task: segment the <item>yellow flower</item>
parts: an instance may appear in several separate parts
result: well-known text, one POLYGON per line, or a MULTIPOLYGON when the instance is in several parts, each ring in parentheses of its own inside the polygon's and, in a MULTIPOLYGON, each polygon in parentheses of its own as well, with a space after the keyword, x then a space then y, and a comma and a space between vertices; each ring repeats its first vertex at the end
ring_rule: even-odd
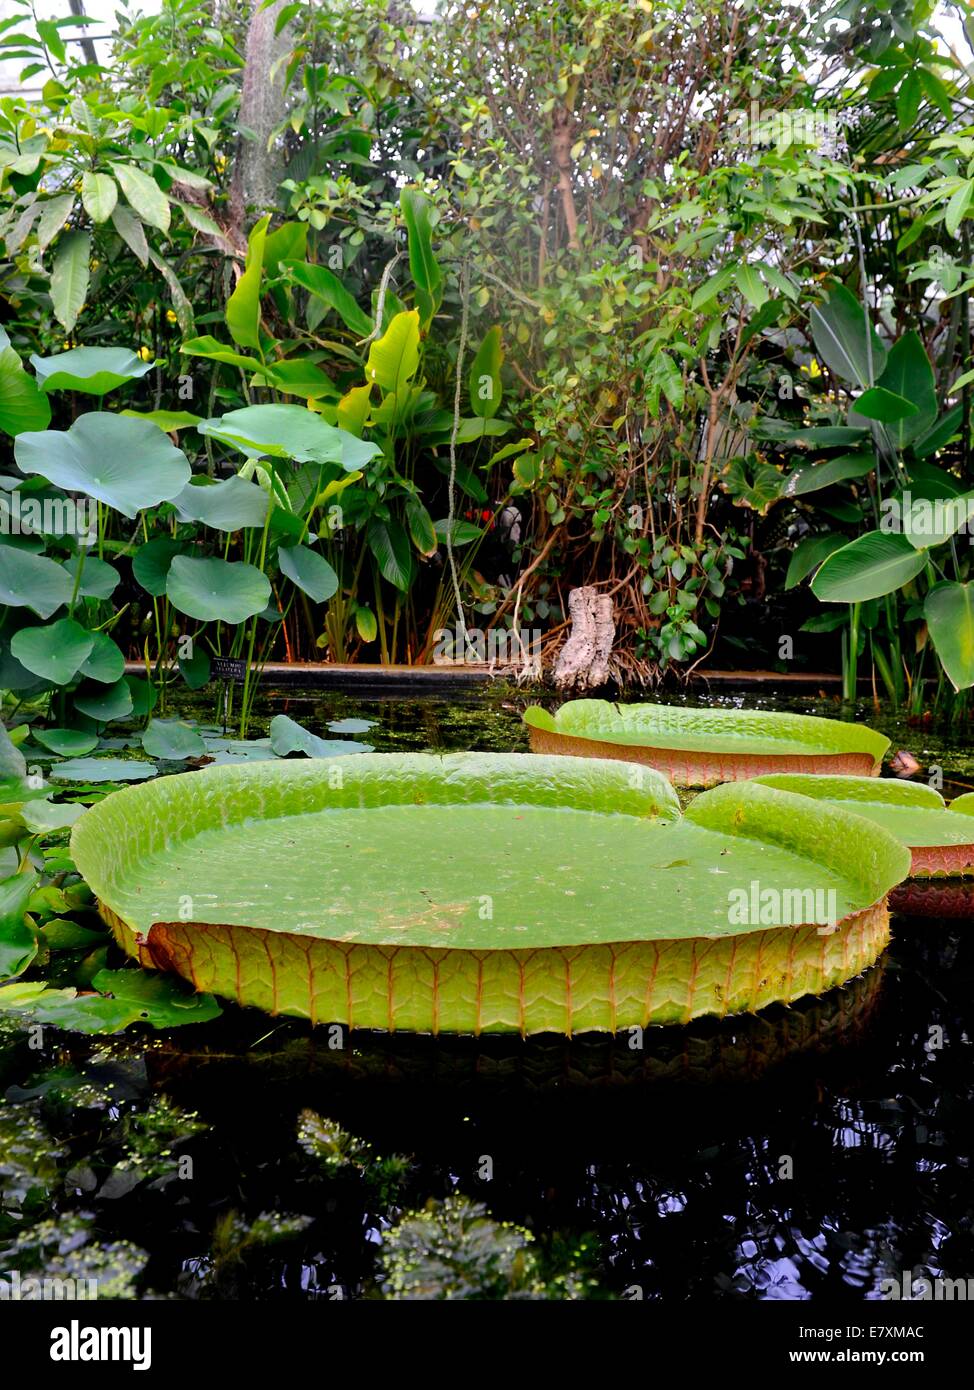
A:
POLYGON ((223 173, 225 171, 227 162, 225 154, 217 154, 214 158, 214 166, 219 173, 223 173))
POLYGON ((141 346, 138 350, 137 354, 142 361, 147 362, 153 360, 153 355, 151 349, 146 346, 141 346))
POLYGON ((90 260, 90 269, 95 272, 99 267, 100 263, 97 259, 90 260))
POLYGON ((166 314, 167 323, 174 324, 177 322, 177 316, 172 309, 167 309, 166 314))

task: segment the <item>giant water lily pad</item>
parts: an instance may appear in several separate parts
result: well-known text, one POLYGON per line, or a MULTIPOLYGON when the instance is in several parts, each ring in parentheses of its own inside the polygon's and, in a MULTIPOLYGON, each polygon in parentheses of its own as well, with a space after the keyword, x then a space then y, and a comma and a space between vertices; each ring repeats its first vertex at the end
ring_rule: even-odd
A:
POLYGON ((909 852, 886 831, 806 798, 756 785, 721 787, 696 799, 684 818, 666 779, 630 763, 474 753, 449 755, 394 754, 211 768, 116 792, 92 808, 72 831, 72 854, 124 948, 144 964, 175 971, 203 989, 270 1011, 356 1027, 479 1033, 608 1030, 741 1012, 823 991, 874 962, 888 938, 885 894, 909 872, 909 852))
MULTIPOLYGON (((911 852, 911 877, 916 880, 941 880, 940 888, 951 887, 942 880, 974 877, 974 796, 957 798, 948 808, 939 792, 926 784, 890 779, 789 775, 770 775, 758 779, 762 784, 811 797, 864 817, 897 837, 911 852)), ((924 915, 970 915, 943 908, 951 893, 915 892, 912 882, 897 889, 890 902, 897 910, 924 915)), ((969 902, 971 894, 965 892, 957 901, 969 902)))
POLYGON ((684 707, 650 703, 622 705, 600 700, 581 699, 564 703, 554 716, 540 707, 529 707, 524 714, 533 751, 630 760, 646 764, 666 774, 677 786, 704 787, 727 781, 752 778, 767 772, 824 772, 875 775, 890 740, 868 727, 811 716, 753 710, 684 707))
POLYGON ((959 797, 947 807, 939 792, 925 784, 851 777, 826 777, 777 775, 759 779, 763 783, 815 798, 857 813, 895 834, 911 851, 911 878, 890 893, 890 905, 895 911, 913 916, 944 918, 974 918, 974 821, 967 821, 974 811, 974 796, 959 797))

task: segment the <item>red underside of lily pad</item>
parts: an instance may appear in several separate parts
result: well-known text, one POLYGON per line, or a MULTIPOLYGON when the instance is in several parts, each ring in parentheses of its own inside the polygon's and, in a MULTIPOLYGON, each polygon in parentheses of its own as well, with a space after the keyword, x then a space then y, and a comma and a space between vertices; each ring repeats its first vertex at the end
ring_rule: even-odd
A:
POLYGON ((746 780, 775 772, 870 776, 878 775, 879 767, 871 753, 846 751, 830 753, 784 754, 762 753, 698 752, 631 744, 622 744, 565 735, 534 727, 528 727, 531 752, 617 760, 640 763, 660 771, 678 786, 709 787, 725 782, 746 780))

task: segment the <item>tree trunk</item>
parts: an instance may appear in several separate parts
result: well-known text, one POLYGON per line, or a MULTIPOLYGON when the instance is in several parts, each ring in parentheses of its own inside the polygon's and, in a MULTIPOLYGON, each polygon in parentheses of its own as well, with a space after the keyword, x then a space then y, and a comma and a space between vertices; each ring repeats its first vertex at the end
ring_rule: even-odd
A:
POLYGON ((239 124, 243 132, 238 141, 230 193, 230 208, 234 239, 246 243, 245 229, 251 209, 259 214, 275 205, 278 185, 284 176, 284 164, 281 150, 267 147, 271 132, 285 119, 288 105, 281 64, 275 71, 275 64, 290 50, 291 41, 286 24, 278 36, 274 28, 286 0, 279 0, 268 8, 261 8, 262 0, 255 0, 248 30, 239 118, 239 124))
POLYGON ((554 679, 557 688, 581 693, 599 688, 607 684, 610 678, 610 660, 615 631, 611 596, 599 593, 594 587, 586 586, 570 591, 568 603, 572 632, 555 662, 554 679))

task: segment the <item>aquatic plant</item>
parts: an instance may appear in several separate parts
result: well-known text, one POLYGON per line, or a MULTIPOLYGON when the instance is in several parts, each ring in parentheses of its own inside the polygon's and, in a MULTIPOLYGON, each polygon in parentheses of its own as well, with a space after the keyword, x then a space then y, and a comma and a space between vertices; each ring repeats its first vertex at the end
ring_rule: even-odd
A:
POLYGON ((663 772, 678 786, 704 787, 725 781, 754 777, 765 771, 876 773, 890 740, 865 726, 812 716, 755 710, 674 706, 649 702, 627 705, 590 698, 565 702, 554 715, 539 706, 530 706, 524 713, 533 751, 638 761, 663 772))
POLYGON ((887 940, 885 894, 908 873, 910 855, 891 835, 835 809, 758 785, 728 785, 697 798, 682 818, 674 791, 662 776, 630 763, 516 755, 364 755, 346 760, 215 768, 124 789, 95 806, 76 828, 71 848, 120 944, 144 964, 177 972, 199 988, 277 1013, 361 1027, 478 1033, 607 1030, 745 1011, 829 988, 874 962, 887 940))

